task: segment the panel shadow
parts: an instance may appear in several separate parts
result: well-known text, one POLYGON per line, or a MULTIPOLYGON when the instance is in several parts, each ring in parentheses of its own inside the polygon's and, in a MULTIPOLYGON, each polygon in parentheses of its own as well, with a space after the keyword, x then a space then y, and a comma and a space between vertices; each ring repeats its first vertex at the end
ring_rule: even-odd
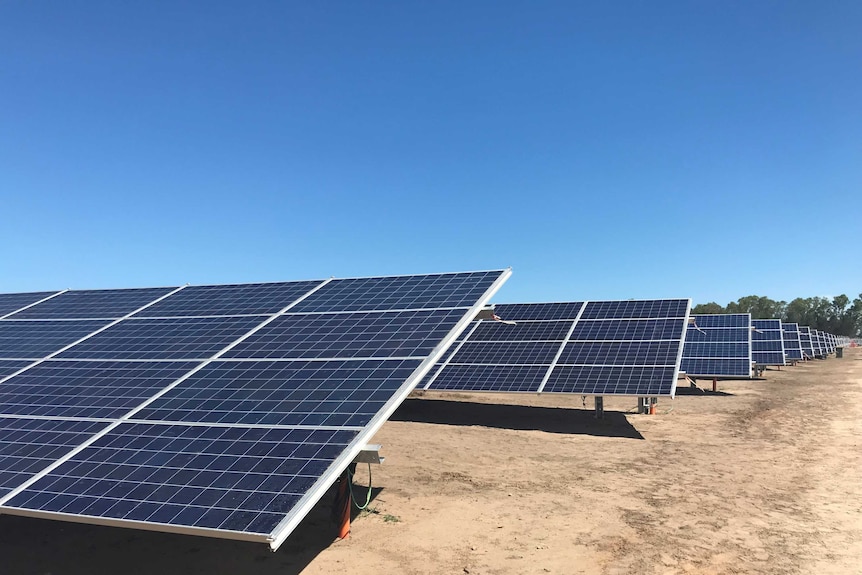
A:
POLYGON ((625 413, 605 410, 603 419, 597 421, 592 410, 551 407, 496 404, 454 400, 407 398, 389 420, 396 421, 428 423, 463 426, 478 426, 516 430, 534 430, 553 433, 644 439, 628 420, 625 413))

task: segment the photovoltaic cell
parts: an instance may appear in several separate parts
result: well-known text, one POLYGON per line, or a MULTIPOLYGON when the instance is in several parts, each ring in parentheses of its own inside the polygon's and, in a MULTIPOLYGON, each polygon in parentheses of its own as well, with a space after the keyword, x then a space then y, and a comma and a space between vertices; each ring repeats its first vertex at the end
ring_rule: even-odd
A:
POLYGON ((135 419, 192 422, 308 426, 365 426, 421 363, 417 360, 353 361, 290 361, 286 362, 260 361, 254 362, 220 361, 212 362, 135 415, 135 419))
POLYGON ((224 357, 269 359, 280 358, 319 358, 342 359, 369 357, 392 357, 427 356, 464 314, 464 310, 424 310, 426 311, 290 315, 281 316, 229 351, 224 357))
POLYGON ((753 319, 752 324, 755 329, 752 333, 752 358, 755 363, 762 365, 785 365, 785 359, 782 328, 780 319, 753 319))
POLYGON ((0 317, 5 316, 50 296, 58 292, 34 292, 30 293, 0 294, 0 317))
POLYGON ((721 315, 692 315, 693 323, 689 325, 686 332, 681 365, 680 369, 690 376, 707 377, 751 377, 752 364, 751 349, 751 321, 750 314, 725 314, 721 315))
POLYGON ((26 358, 41 359, 86 336, 108 324, 109 320, 71 321, 23 321, 1 320, 0 325, 0 358, 21 359, 26 358))
POLYGON ((0 416, 0 498, 5 496, 25 481, 29 479, 76 446, 108 425, 103 422, 34 419, 4 417, 0 416))
POLYGON ((191 362, 54 361, 50 360, 36 365, 0 385, 0 413, 8 415, 26 415, 74 418, 118 418, 176 380, 199 364, 191 362))
POLYGON ((153 524, 188 526, 207 529, 268 535, 357 435, 357 431, 335 430, 260 429, 237 427, 136 424, 123 423, 10 500, 5 507, 72 515, 82 515, 153 524))
POLYGON ((63 352, 57 357, 65 359, 162 359, 202 359, 211 357, 264 321, 266 316, 242 316, 236 317, 150 319, 129 319, 121 322, 63 352))
POLYGON ((124 316, 145 305, 152 302, 175 289, 167 288, 158 288, 67 291, 57 296, 10 316, 14 319, 116 319, 124 316))
POLYGON ((295 313, 350 311, 425 309, 449 307, 470 307, 484 294, 499 277, 500 271, 451 274, 442 274, 422 276, 399 276, 333 280, 290 310, 295 313))
POLYGON ((320 280, 291 282, 252 284, 194 286, 185 288, 156 304, 136 314, 134 317, 241 315, 275 314, 322 283, 320 280))

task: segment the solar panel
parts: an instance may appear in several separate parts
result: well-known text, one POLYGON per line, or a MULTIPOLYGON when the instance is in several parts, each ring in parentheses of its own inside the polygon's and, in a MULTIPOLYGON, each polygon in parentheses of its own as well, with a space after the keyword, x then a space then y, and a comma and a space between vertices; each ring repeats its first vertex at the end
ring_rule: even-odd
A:
POLYGON ((782 323, 785 352, 786 358, 790 360, 802 360, 803 358, 802 348, 799 331, 799 327, 797 323, 782 323))
POLYGON ((496 305, 495 314, 504 320, 514 321, 515 325, 489 320, 477 320, 462 340, 455 343, 444 360, 439 362, 421 385, 426 389, 439 390, 572 393, 587 395, 620 395, 643 396, 674 395, 683 335, 691 300, 677 300, 630 300, 496 305))
POLYGON ((27 314, 41 319, 0 319, 0 423, 0 512, 266 542, 276 549, 509 275, 510 271, 373 278, 146 290, 77 292, 48 306, 34 305, 27 314))
POLYGON ((752 325, 755 329, 752 333, 752 358, 755 363, 761 365, 785 365, 785 353, 784 348, 782 324, 780 319, 752 319, 752 325))
POLYGON ((811 330, 809 326, 799 326, 799 330, 802 352, 807 359, 811 359, 814 358, 814 350, 812 342, 811 330))
POLYGON ((821 334, 820 330, 812 329, 810 331, 812 347, 814 353, 814 357, 819 358, 825 357, 825 351, 823 347, 823 343, 821 334))
POLYGON ((715 314, 713 315, 693 315, 691 324, 686 331, 685 342, 680 369, 690 376, 697 377, 752 377, 752 338, 750 314, 715 314))

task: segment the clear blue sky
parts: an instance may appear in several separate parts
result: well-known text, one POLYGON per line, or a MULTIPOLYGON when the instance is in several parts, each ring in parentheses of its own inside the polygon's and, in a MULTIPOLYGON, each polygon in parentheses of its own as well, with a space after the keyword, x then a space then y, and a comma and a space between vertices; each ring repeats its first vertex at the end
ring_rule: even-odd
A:
POLYGON ((817 2, 506 2, 155 2, 5 0, 0 8, 0 292, 56 289, 240 282, 486 269, 512 266, 514 274, 496 299, 506 301, 681 297, 724 303, 752 293, 778 298, 862 292, 862 1, 817 2))

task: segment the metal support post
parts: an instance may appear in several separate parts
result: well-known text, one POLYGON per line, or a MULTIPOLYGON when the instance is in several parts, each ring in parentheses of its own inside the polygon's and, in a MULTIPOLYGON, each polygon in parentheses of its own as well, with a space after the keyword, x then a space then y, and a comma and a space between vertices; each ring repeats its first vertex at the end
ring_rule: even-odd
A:
POLYGON ((603 396, 594 396, 595 406, 595 415, 596 419, 603 419, 604 414, 603 401, 603 396))

